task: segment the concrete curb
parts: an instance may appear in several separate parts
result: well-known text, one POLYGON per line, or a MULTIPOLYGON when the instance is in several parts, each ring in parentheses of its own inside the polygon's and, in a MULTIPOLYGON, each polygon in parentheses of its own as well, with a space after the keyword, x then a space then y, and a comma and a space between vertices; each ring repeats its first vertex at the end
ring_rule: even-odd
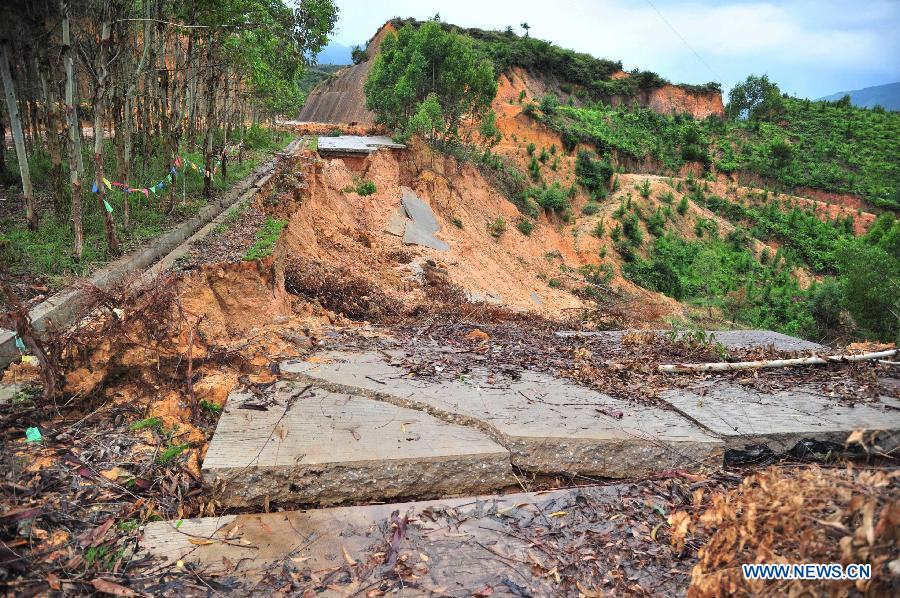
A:
MULTIPOLYGON (((109 264, 90 277, 86 286, 107 289, 114 287, 136 271, 142 270, 163 259, 215 218, 241 200, 256 194, 271 180, 278 157, 295 153, 302 140, 298 138, 289 143, 283 150, 259 166, 248 176, 237 183, 217 200, 202 208, 197 215, 158 237, 145 246, 109 264)), ((93 307, 93 299, 84 286, 76 285, 62 290, 30 309, 29 316, 36 331, 42 333, 67 327, 84 315, 93 307)), ((0 328, 0 369, 5 368, 20 355, 15 345, 16 333, 0 328)))

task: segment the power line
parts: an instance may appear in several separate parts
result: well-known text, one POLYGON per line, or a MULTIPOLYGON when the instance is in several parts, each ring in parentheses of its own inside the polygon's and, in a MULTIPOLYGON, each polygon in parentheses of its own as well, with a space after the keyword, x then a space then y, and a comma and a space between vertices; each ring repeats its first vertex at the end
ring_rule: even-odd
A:
POLYGON ((687 41, 665 17, 653 3, 651 0, 647 0, 647 2, 672 31, 685 45, 719 82, 723 82, 724 80, 700 55, 687 41))

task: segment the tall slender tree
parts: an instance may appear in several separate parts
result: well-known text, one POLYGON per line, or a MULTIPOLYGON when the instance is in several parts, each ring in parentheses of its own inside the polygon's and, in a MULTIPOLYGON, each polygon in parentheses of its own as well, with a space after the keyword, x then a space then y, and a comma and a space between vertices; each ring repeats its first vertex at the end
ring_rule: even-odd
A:
POLYGON ((34 201, 34 196, 30 172, 25 145, 25 140, 15 86, 11 74, 9 60, 9 50, 10 42, 6 40, 0 40, 0 75, 5 93, 7 109, 10 121, 13 139, 18 161, 26 212, 26 218, 29 228, 36 230, 38 223, 38 216, 34 201))

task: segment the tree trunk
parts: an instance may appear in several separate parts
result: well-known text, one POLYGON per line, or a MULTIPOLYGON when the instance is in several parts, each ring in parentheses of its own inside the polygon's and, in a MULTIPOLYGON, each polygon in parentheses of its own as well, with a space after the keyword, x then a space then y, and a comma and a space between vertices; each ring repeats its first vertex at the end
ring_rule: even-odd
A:
POLYGON ((28 161, 25 148, 25 143, 15 90, 10 72, 8 43, 0 43, 0 73, 5 93, 12 134, 18 161, 25 204, 26 218, 29 229, 36 230, 38 222, 38 217, 34 202, 34 197, 28 161))
POLYGON ((111 206, 106 199, 107 188, 104 182, 103 146, 104 138, 104 119, 106 96, 106 86, 108 77, 107 52, 110 39, 110 22, 106 20, 102 23, 101 30, 100 50, 97 60, 98 81, 94 101, 94 147, 95 181, 99 208, 104 217, 104 226, 108 249, 112 255, 118 255, 120 251, 111 212, 111 206))
POLYGON ((207 104, 205 128, 206 132, 204 142, 204 195, 207 199, 211 198, 212 193, 211 186, 211 180, 212 136, 214 123, 215 95, 217 79, 217 75, 213 63, 212 45, 210 44, 208 48, 206 69, 208 69, 207 76, 206 100, 207 104))
POLYGON ((74 99, 75 93, 74 60, 72 53, 72 49, 69 25, 69 6, 62 0, 60 4, 62 17, 62 55, 66 73, 65 98, 66 113, 69 126, 69 149, 68 153, 70 174, 71 192, 71 215, 75 240, 74 250, 76 259, 80 261, 82 257, 84 240, 83 235, 81 189, 81 171, 78 166, 78 158, 81 154, 80 138, 79 134, 80 124, 74 99))
POLYGON ((63 130, 58 105, 58 83, 53 70, 45 63, 46 70, 36 63, 36 67, 40 73, 44 101, 46 105, 46 131, 51 160, 51 169, 50 174, 53 197, 54 211, 58 218, 62 219, 65 209, 66 190, 62 162, 63 130))

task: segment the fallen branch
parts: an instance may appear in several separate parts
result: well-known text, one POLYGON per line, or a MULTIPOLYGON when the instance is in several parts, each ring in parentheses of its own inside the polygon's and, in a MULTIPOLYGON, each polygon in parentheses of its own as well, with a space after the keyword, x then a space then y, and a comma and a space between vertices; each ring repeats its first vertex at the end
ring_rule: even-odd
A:
POLYGON ((857 362, 883 358, 893 356, 898 353, 898 348, 885 351, 851 355, 815 356, 801 358, 774 360, 736 362, 721 362, 690 364, 667 364, 658 366, 658 371, 666 373, 745 370, 750 369, 788 367, 806 365, 822 365, 834 362, 857 362))

